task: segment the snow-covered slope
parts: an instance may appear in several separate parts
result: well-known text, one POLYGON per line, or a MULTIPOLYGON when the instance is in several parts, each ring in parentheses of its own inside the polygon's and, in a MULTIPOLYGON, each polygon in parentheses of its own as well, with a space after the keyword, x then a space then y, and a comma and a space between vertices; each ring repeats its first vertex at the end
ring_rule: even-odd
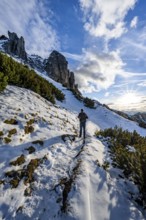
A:
POLYGON ((137 130, 140 134, 144 135, 145 129, 140 128, 136 123, 126 120, 105 108, 99 105, 98 109, 90 109, 84 108, 89 117, 87 125, 87 136, 85 145, 82 144, 82 139, 77 137, 79 128, 77 116, 79 110, 84 107, 70 92, 60 85, 56 84, 66 93, 66 99, 63 103, 58 102, 56 106, 54 106, 36 94, 28 90, 16 87, 10 86, 0 95, 0 188, 0 219, 10 220, 12 219, 24 220, 31 219, 52 220, 52 219, 61 220, 142 220, 146 219, 143 210, 135 203, 133 199, 138 194, 138 190, 134 184, 123 178, 120 170, 112 167, 106 172, 102 166, 106 160, 110 162, 109 149, 93 136, 96 129, 111 127, 117 125, 130 130, 137 130), (21 157, 18 162, 15 167, 16 159, 21 157))
MULTIPOLYGON (((88 124, 89 126, 90 127, 92 123, 92 126, 96 128, 92 130, 94 134, 95 130, 98 129, 102 129, 118 126, 118 127, 122 127, 125 130, 133 131, 136 130, 140 135, 145 136, 146 132, 146 129, 139 127, 138 123, 133 121, 128 120, 111 110, 102 105, 101 104, 97 105, 96 109, 91 109, 84 106, 82 102, 81 102, 77 99, 76 98, 71 91, 62 86, 61 84, 56 82, 49 77, 47 75, 45 72, 43 73, 36 71, 37 73, 38 74, 53 84, 65 94, 65 101, 63 102, 58 102, 58 105, 65 108, 66 109, 75 113, 75 114, 79 113, 82 107, 87 114, 90 120, 88 121, 87 126, 87 132, 88 130, 88 124)), ((89 128, 90 132, 91 130, 90 128, 89 128)))
POLYGON ((4 40, 0 39, 0 51, 4 51, 3 44, 8 41, 6 40, 4 40))

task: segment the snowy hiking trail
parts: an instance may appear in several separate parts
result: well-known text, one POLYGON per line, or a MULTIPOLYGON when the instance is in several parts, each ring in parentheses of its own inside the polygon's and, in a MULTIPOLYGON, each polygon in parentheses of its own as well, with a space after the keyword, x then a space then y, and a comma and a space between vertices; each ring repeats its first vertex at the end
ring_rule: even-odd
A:
MULTIPOLYGON (((92 211, 93 201, 94 203, 93 197, 95 196, 95 192, 90 191, 92 188, 92 184, 91 180, 93 174, 90 174, 88 165, 84 160, 84 156, 88 155, 88 158, 92 156, 89 148, 92 147, 90 140, 88 142, 82 145, 82 140, 78 138, 73 142, 66 138, 65 144, 60 144, 60 142, 53 145, 48 151, 48 160, 37 169, 36 174, 36 178, 40 177, 38 182, 33 186, 37 189, 37 194, 34 190, 31 200, 31 204, 35 207, 30 207, 38 210, 45 210, 45 212, 36 211, 31 217, 33 219, 37 219, 38 215, 40 219, 45 219, 47 215, 50 216, 50 219, 69 219, 69 216, 66 216, 66 214, 61 213, 62 201, 61 199, 62 195, 62 191, 63 185, 61 184, 62 180, 66 179, 65 182, 69 179, 72 173, 78 162, 80 162, 80 166, 76 178, 75 178, 71 188, 71 192, 72 196, 68 195, 67 201, 67 208, 64 212, 70 212, 70 219, 73 213, 74 219, 96 219, 96 215, 94 218, 94 212, 92 211), (83 189, 83 195, 82 193, 78 195, 77 191, 82 191, 82 189, 76 185, 76 181, 82 181, 83 187, 85 184, 86 189, 83 189), (77 203, 80 211, 78 215, 78 210, 74 209, 74 202, 77 198, 77 203), (83 200, 80 205, 80 200, 77 196, 84 198, 85 191, 89 195, 83 200), (60 197, 60 202, 57 206, 56 202, 58 196, 58 202, 60 197), (83 179, 80 180, 80 178, 83 174, 83 179), (53 208, 56 203, 56 208, 53 208), (40 199, 40 194, 42 196, 40 199), (37 203, 39 205, 37 208, 37 203), (83 215, 83 217, 80 216, 83 215)), ((14 218, 22 219, 30 219, 30 217, 19 215, 14 218)), ((29 202, 27 207, 25 207, 25 213, 29 212, 29 202)), ((99 141, 95 139, 93 144, 99 144, 99 141)), ((99 151, 95 149, 96 153, 99 151)), ((58 141, 60 141, 59 138, 58 136, 58 141)))
MULTIPOLYGON (((91 119, 96 118, 93 120, 88 120, 87 125, 87 137, 83 146, 82 142, 83 140, 77 137, 78 134, 77 113, 70 110, 63 109, 58 106, 54 106, 33 92, 20 88, 9 86, 5 93, 0 99, 1 104, 0 113, 0 126, 4 133, 4 137, 7 137, 8 131, 14 128, 17 128, 17 134, 11 136, 11 142, 7 145, 2 138, 0 141, 0 180, 3 179, 7 182, 0 185, 0 219, 11 220, 9 219, 24 220, 32 219, 51 220, 122 220, 144 220, 143 213, 131 197, 137 193, 137 189, 133 183, 121 177, 122 171, 112 167, 107 171, 103 167, 105 161, 111 162, 108 146, 104 144, 94 136, 95 129, 99 129, 103 120, 102 126, 107 128, 107 123, 113 121, 112 127, 116 124, 114 120, 115 114, 108 115, 109 111, 100 107, 97 111, 93 110, 87 109, 87 113, 91 115, 91 119), (36 169, 34 173, 34 181, 29 184, 25 185, 23 178, 20 182, 17 188, 11 188, 9 178, 5 178, 5 171, 24 169, 32 159, 41 158, 45 157, 45 159, 36 169), (13 161, 22 154, 25 156, 25 163, 19 166, 10 166, 10 161, 13 161), (28 122, 34 118, 32 125, 35 130, 29 134, 25 134, 24 129, 28 122), (9 125, 4 123, 4 119, 14 118, 18 121, 18 125, 9 125), (32 145, 36 150, 30 155, 26 149, 32 145), (28 196, 24 196, 24 192, 26 188, 30 188, 32 193, 28 196), (98 113, 97 119, 94 115, 98 113), (106 112, 106 118, 103 116, 106 112)), ((144 133, 144 129, 140 128, 133 122, 129 122, 129 130, 136 129, 144 133)), ((126 126, 128 126, 128 120, 122 119, 122 117, 116 116, 117 124, 126 122, 126 126)), ((82 103, 77 102, 79 109, 82 103)), ((70 107, 66 103, 66 108, 70 107)), ((72 100, 72 95, 70 94, 72 100)))
MULTIPOLYGON (((107 153, 100 141, 93 137, 83 146, 78 139, 73 142, 68 140, 63 144, 58 147, 57 142, 48 152, 48 161, 38 168, 36 175, 40 177, 34 187, 38 190, 34 191, 31 200, 31 209, 35 210, 35 213, 31 215, 32 219, 38 219, 38 215, 40 219, 47 219, 47 215, 52 219, 65 219, 96 220, 98 215, 98 219, 109 219, 113 220, 120 219, 118 220, 128 219, 144 219, 138 210, 133 209, 134 205, 130 200, 130 193, 129 195, 129 199, 125 199, 122 195, 123 191, 120 189, 125 190, 127 186, 124 180, 119 180, 112 181, 109 174, 101 167, 97 163, 98 158, 100 158, 99 164, 102 164, 107 153), (77 176, 75 178, 67 198, 67 207, 65 213, 61 213, 63 189, 64 184, 60 183, 65 179, 68 180, 72 174, 74 168, 79 161, 81 161, 77 176), (121 207, 118 207, 118 200, 120 200, 121 207), (127 205, 127 210, 125 207, 125 202, 127 205), (118 189, 118 184, 120 185, 118 189), (118 208, 118 213, 116 210, 118 208)), ((30 219, 30 217, 18 215, 16 219, 30 219)), ((27 207, 25 207, 25 212, 29 211, 29 202, 27 207)))
MULTIPOLYGON (((34 186, 34 191, 32 196, 30 200, 28 199, 24 214, 18 213, 19 214, 13 218, 16 219, 30 219, 30 217, 25 215, 28 213, 31 214, 31 219, 40 219, 47 219, 47 215, 51 217, 48 219, 76 219, 93 220, 100 219, 120 219, 126 219, 125 216, 126 213, 127 219, 135 219, 133 218, 129 218, 130 216, 125 212, 123 216, 123 207, 121 207, 120 214, 121 218, 118 216, 120 215, 111 218, 108 212, 108 207, 111 203, 109 196, 108 187, 107 185, 108 175, 103 169, 98 167, 96 163, 96 159, 100 157, 101 163, 104 156, 103 147, 101 143, 97 140, 93 138, 95 147, 91 145, 93 144, 89 141, 82 149, 82 144, 79 145, 80 140, 75 141, 75 143, 70 143, 70 141, 66 141, 65 145, 60 146, 56 143, 51 149, 48 149, 48 160, 37 169, 36 174, 36 178, 39 177, 39 181, 35 182, 34 186), (71 174, 74 167, 78 160, 82 160, 82 161, 79 173, 71 190, 71 194, 68 199, 69 206, 70 216, 75 216, 72 218, 61 213, 60 209, 62 205, 62 201, 57 206, 57 198, 61 197, 62 191, 61 187, 63 187, 59 183, 62 178, 68 178, 71 174), (91 153, 91 146, 96 154, 96 156, 91 153), (30 208, 36 212, 30 213, 30 208), (62 157, 65 159, 62 162, 62 157), (96 178, 94 177, 96 174, 96 178)), ((142 219, 142 215, 141 218, 138 213, 136 219, 142 219)), ((7 220, 11 216, 6 216, 7 220)), ((131 212, 129 209, 129 215, 131 212)))
POLYGON ((80 160, 82 160, 80 171, 80 173, 76 180, 76 191, 70 199, 70 204, 72 204, 74 208, 76 215, 75 219, 93 220, 100 219, 106 220, 111 219, 109 220, 138 219, 145 219, 140 212, 134 209, 135 204, 131 201, 130 190, 128 193, 126 188, 130 189, 130 184, 128 187, 129 182, 122 179, 116 176, 116 168, 114 173, 114 169, 111 178, 110 173, 106 172, 102 167, 103 162, 108 156, 107 150, 103 144, 95 138, 93 137, 89 143, 85 144, 84 149, 80 155, 80 160), (125 199, 125 195, 128 197, 125 199))

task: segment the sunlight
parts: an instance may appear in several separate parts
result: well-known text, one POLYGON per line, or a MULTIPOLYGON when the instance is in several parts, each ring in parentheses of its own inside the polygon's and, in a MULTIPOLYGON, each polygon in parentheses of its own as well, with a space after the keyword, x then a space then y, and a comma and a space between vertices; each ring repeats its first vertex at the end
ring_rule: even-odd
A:
POLYGON ((133 107, 131 106, 137 104, 141 102, 141 98, 139 94, 135 91, 131 90, 132 91, 127 91, 122 94, 119 98, 117 102, 118 105, 124 107, 128 107, 126 108, 131 107, 133 107))
POLYGON ((123 93, 123 97, 122 95, 120 102, 122 103, 120 104, 125 104, 126 105, 136 103, 140 101, 140 99, 137 95, 136 93, 132 92, 128 92, 124 94, 123 93))

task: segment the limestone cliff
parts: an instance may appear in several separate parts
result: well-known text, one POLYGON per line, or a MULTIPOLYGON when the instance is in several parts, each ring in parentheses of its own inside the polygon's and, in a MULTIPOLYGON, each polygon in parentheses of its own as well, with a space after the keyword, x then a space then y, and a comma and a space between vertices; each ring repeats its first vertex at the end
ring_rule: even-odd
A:
POLYGON ((16 33, 12 33, 8 31, 8 35, 9 37, 8 39, 3 46, 5 50, 5 52, 11 55, 15 55, 24 60, 25 62, 27 59, 27 54, 25 50, 25 42, 23 37, 21 36, 19 39, 16 33))
POLYGON ((62 54, 57 51, 54 50, 50 55, 46 62, 45 69, 49 76, 55 80, 56 81, 61 83, 66 87, 73 90, 77 90, 77 85, 75 84, 75 80, 74 73, 69 71, 68 68, 68 63, 66 59, 62 54))

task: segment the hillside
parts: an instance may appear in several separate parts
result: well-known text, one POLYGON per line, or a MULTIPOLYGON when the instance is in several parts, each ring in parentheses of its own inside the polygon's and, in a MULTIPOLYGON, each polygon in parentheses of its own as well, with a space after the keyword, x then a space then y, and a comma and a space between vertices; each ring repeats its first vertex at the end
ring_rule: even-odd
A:
POLYGON ((20 87, 29 89, 39 94, 46 99, 55 104, 55 98, 59 100, 63 100, 64 98, 64 94, 60 91, 52 84, 46 80, 42 77, 38 76, 38 75, 34 70, 29 68, 27 65, 23 65, 10 57, 2 53, 0 53, 0 80, 1 78, 0 85, 0 93, 5 88, 7 84, 12 85, 18 86, 20 87))
POLYGON ((89 117, 87 125, 87 136, 85 145, 82 144, 82 139, 78 139, 78 122, 77 115, 83 104, 76 99, 71 92, 52 80, 65 94, 66 99, 62 102, 57 101, 57 105, 52 104, 32 91, 17 87, 9 86, 0 96, 0 133, 1 137, 0 148, 0 196, 0 218, 8 220, 11 219, 30 219, 85 220, 106 220, 104 219, 119 220, 128 219, 135 220, 141 220, 146 218, 143 209, 134 201, 138 196, 138 189, 134 184, 123 177, 122 171, 112 166, 106 171, 103 164, 108 161, 111 165, 111 160, 108 146, 94 136, 96 129, 103 129, 109 127, 120 126, 131 131, 135 130, 142 135, 145 135, 145 129, 140 128, 136 123, 127 120, 100 105, 95 109, 84 108, 89 117))
MULTIPOLYGON (((38 75, 42 76, 44 78, 50 82, 56 87, 60 90, 65 94, 65 99, 63 102, 57 101, 56 102, 58 105, 70 111, 72 111, 76 113, 80 111, 81 108, 84 108, 85 111, 88 115, 90 119, 90 122, 87 123, 94 126, 92 127, 95 127, 94 131, 97 129, 104 129, 117 126, 120 127, 121 127, 125 130, 126 129, 130 131, 132 131, 136 130, 140 135, 145 136, 146 131, 144 128, 140 127, 139 126, 137 122, 129 120, 121 116, 115 112, 109 109, 105 106, 97 102, 96 107, 95 109, 91 109, 87 107, 84 106, 83 102, 78 100, 71 91, 62 86, 61 84, 56 82, 46 75, 45 72, 41 73, 41 72, 36 71, 38 75)), ((87 126, 87 131, 88 129, 88 124, 87 126)))

